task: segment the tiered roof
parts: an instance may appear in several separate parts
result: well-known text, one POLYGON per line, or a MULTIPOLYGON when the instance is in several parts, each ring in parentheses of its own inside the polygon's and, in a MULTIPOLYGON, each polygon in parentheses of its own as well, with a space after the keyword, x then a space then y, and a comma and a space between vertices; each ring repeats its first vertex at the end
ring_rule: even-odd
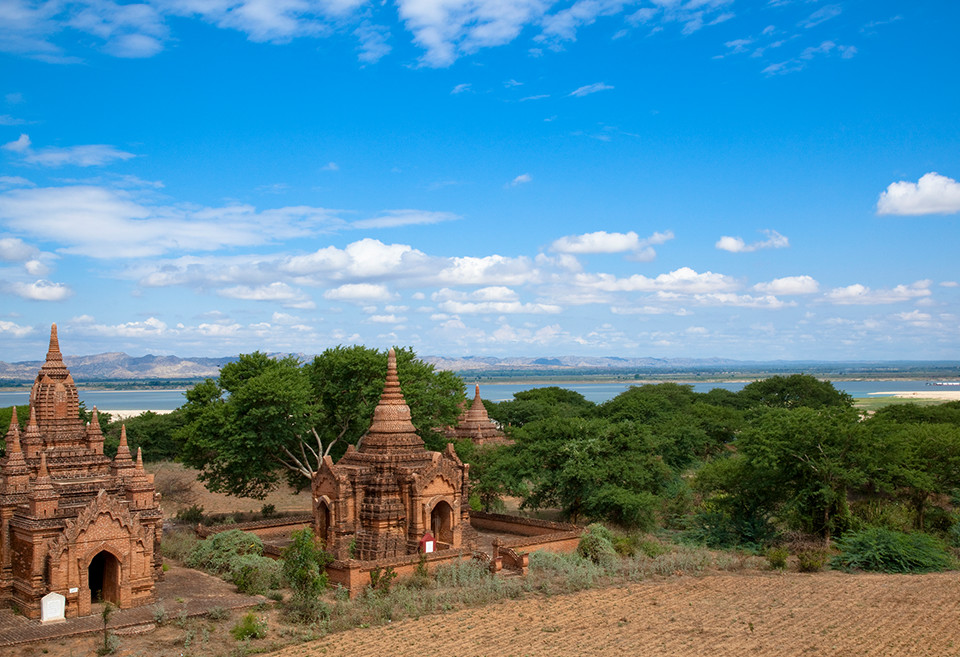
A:
POLYGON ((460 415, 456 425, 445 430, 445 434, 448 439, 470 439, 477 445, 496 444, 510 444, 511 442, 493 420, 491 420, 480 396, 479 384, 476 384, 475 397, 469 408, 460 415))

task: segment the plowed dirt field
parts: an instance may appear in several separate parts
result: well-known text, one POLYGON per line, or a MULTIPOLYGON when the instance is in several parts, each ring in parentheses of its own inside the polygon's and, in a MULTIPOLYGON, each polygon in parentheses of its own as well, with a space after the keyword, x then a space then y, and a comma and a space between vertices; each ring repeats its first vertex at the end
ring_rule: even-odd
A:
POLYGON ((673 578, 554 597, 534 597, 333 635, 326 639, 283 649, 273 657, 314 657, 340 655, 380 657, 434 655, 445 657, 599 655, 734 657, 744 655, 779 657, 807 655, 877 656, 914 655, 945 657, 960 655, 960 573, 913 576, 827 573, 743 573, 673 578))

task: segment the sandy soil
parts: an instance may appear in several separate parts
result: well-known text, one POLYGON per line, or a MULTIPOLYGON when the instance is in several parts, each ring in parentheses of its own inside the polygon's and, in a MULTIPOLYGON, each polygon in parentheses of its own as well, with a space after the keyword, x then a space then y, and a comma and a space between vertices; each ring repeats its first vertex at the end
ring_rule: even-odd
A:
POLYGON ((273 504, 277 512, 311 512, 311 500, 309 489, 302 491, 298 494, 289 486, 283 485, 262 500, 232 497, 225 494, 209 492, 196 478, 196 472, 176 462, 156 462, 145 464, 145 469, 154 474, 157 490, 162 493, 161 507, 166 518, 172 518, 182 508, 197 504, 203 507, 205 514, 248 512, 258 512, 265 504, 273 504))
MULTIPOLYGON (((104 409, 99 412, 111 414, 111 420, 124 420, 129 418, 138 416, 146 412, 151 409, 133 410, 128 409, 122 410, 108 410, 104 409)), ((159 415, 162 414, 167 414, 172 412, 172 410, 152 410, 151 412, 159 415)))
POLYGON ((949 389, 932 387, 932 390, 914 391, 897 391, 886 393, 870 393, 871 396, 891 396, 906 399, 925 399, 945 401, 955 401, 960 400, 960 390, 955 388, 949 389))
POLYGON ((454 657, 495 655, 544 657, 554 655, 737 656, 753 654, 774 657, 809 655, 862 656, 925 655, 942 657, 960 654, 960 575, 955 573, 914 576, 890 575, 853 575, 831 572, 812 575, 795 573, 723 574, 652 581, 552 598, 535 597, 375 628, 355 630, 279 651, 275 657, 315 657, 348 653, 352 657, 410 656, 432 654, 454 657))

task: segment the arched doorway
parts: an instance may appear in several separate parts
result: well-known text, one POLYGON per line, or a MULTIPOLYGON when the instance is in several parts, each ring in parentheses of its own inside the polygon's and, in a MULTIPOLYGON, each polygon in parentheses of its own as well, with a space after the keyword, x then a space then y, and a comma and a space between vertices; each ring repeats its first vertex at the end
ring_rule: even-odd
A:
POLYGON ((331 515, 330 510, 325 500, 320 500, 317 505, 315 515, 317 536, 324 542, 325 547, 328 539, 328 532, 331 522, 331 515))
POLYGON ((453 510, 448 502, 441 500, 434 507, 431 513, 431 531, 438 542, 451 545, 453 541, 453 510))
POLYGON ((120 592, 121 566, 120 562, 113 554, 104 550, 99 553, 92 559, 88 568, 88 581, 90 593, 90 598, 92 603, 108 601, 120 606, 120 592))

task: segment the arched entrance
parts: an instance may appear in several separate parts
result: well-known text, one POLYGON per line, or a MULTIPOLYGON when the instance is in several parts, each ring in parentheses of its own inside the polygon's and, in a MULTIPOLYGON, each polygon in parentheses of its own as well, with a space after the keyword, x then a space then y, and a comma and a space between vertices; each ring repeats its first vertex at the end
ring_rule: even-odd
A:
POLYGON ((431 513, 431 531, 438 542, 444 543, 450 545, 453 541, 453 510, 448 502, 441 500, 434 507, 431 513))
POLYGON ((330 510, 325 500, 320 500, 316 508, 315 516, 317 525, 316 528, 317 536, 322 540, 326 546, 328 537, 328 532, 331 522, 331 515, 330 510))
POLYGON ((88 568, 88 581, 90 593, 90 598, 92 603, 108 601, 120 606, 120 592, 121 566, 120 561, 112 554, 105 550, 99 553, 92 559, 88 568))

